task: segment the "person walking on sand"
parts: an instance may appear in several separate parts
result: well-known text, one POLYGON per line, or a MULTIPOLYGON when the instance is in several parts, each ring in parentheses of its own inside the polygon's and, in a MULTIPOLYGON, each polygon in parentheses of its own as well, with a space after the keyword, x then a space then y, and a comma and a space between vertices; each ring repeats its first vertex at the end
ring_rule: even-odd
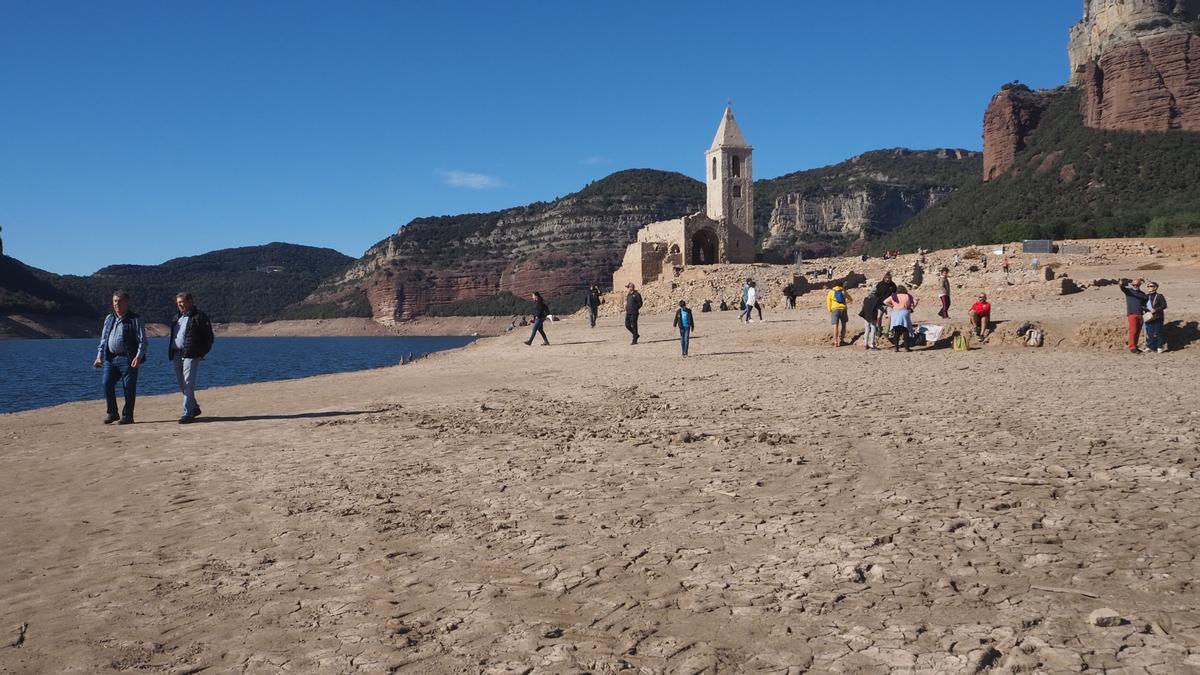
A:
POLYGON ((531 295, 533 303, 533 320, 532 327, 529 339, 525 341, 525 345, 532 345, 534 337, 540 334, 542 339, 542 346, 548 346, 549 342, 544 329, 544 324, 549 314, 549 310, 540 293, 535 291, 531 295))
POLYGON ((896 292, 889 297, 884 299, 884 304, 891 308, 890 339, 895 351, 899 352, 899 340, 902 335, 904 341, 905 352, 911 351, 912 329, 911 313, 916 310, 917 302, 915 297, 908 293, 906 287, 898 286, 896 292))
POLYGON ((762 319, 761 308, 758 303, 758 294, 756 284, 753 280, 747 280, 743 298, 743 306, 741 318, 745 323, 752 323, 752 313, 755 308, 758 308, 760 322, 762 319))
POLYGON ((939 299, 941 303, 941 308, 938 313, 938 316, 944 319, 949 319, 950 297, 950 285, 949 278, 950 270, 946 267, 942 267, 939 276, 939 299))
POLYGON ((877 350, 879 306, 879 298, 875 291, 872 291, 865 296, 860 310, 859 315, 864 321, 864 348, 867 350, 877 350))
POLYGON ((1126 279, 1122 279, 1119 284, 1119 288, 1125 296, 1128 329, 1127 346, 1130 352, 1136 354, 1141 353, 1138 347, 1140 335, 1143 325, 1143 315, 1146 306, 1147 294, 1140 289, 1144 279, 1138 278, 1130 282, 1126 279))
POLYGON ((986 336, 990 328, 990 316, 991 306, 985 293, 980 293, 977 300, 971 307, 968 314, 971 323, 976 337, 982 338, 986 336))
POLYGON ((690 336, 695 327, 695 323, 692 310, 687 307, 686 301, 680 300, 678 304, 679 308, 676 313, 674 320, 673 327, 679 328, 682 357, 687 357, 689 348, 690 336))
POLYGON ((1006 254, 1001 263, 1002 271, 1007 275, 1010 271, 1010 263, 1006 254))
POLYGON ((202 413, 195 397, 195 392, 198 370, 201 361, 210 351, 214 342, 214 336, 212 326, 208 316, 196 307, 192 295, 188 292, 181 292, 176 295, 176 305, 178 312, 172 324, 168 350, 168 360, 172 362, 178 385, 183 396, 183 414, 178 420, 180 424, 190 423, 202 413))
POLYGON ((632 336, 631 345, 636 345, 640 336, 638 329, 638 321, 640 310, 643 305, 642 297, 633 283, 628 283, 626 287, 628 289, 625 301, 625 309, 626 315, 625 326, 632 336))
POLYGON ((853 300, 849 293, 839 284, 835 284, 827 293, 827 310, 831 316, 833 347, 839 347, 845 344, 845 334, 848 318, 848 306, 853 300))
POLYGON ((883 299, 888 298, 896 292, 897 287, 893 279, 892 274, 889 270, 876 285, 875 290, 875 294, 878 299, 878 324, 881 330, 887 315, 888 308, 883 303, 883 299))
POLYGON ((586 303, 589 323, 591 328, 595 327, 598 314, 598 310, 603 301, 602 294, 597 284, 593 283, 589 288, 586 303))
POLYGON ((1168 350, 1163 339, 1163 332, 1165 313, 1167 306, 1166 298, 1158 290, 1158 283, 1153 281, 1147 284, 1147 295, 1146 308, 1149 314, 1144 323, 1146 335, 1146 347, 1148 352, 1162 353, 1168 350))
POLYGON ((140 316, 130 310, 131 301, 128 293, 122 290, 114 291, 111 299, 113 310, 104 320, 96 357, 93 364, 94 368, 103 368, 102 383, 106 401, 107 413, 102 423, 109 424, 116 422, 123 425, 134 423, 134 413, 139 369, 146 359, 148 346, 144 322, 140 316), (119 416, 116 401, 116 385, 119 380, 123 384, 124 404, 119 416))

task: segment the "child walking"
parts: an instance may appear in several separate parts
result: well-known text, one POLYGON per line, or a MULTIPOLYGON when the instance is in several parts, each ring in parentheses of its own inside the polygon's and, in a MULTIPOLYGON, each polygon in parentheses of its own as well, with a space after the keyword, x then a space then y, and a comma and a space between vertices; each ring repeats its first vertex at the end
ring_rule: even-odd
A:
POLYGON ((683 357, 687 357, 689 348, 690 335, 695 326, 693 313, 691 309, 687 307, 686 301, 680 300, 678 309, 675 316, 673 326, 678 328, 680 333, 680 342, 683 357))

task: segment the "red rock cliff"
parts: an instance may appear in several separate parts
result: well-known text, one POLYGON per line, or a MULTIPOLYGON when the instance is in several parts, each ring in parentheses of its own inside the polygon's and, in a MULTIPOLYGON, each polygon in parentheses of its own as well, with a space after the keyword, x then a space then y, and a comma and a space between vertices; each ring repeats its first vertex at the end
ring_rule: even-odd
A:
POLYGON ((1085 123, 1092 128, 1143 131, 1165 131, 1175 129, 1200 131, 1200 37, 1185 32, 1170 32, 1158 36, 1129 40, 1110 47, 1101 56, 1085 63, 1080 84, 1084 90, 1083 111, 1085 123))
POLYGON ((993 97, 984 115, 984 153, 983 162, 984 180, 989 181, 1005 173, 1012 167, 1017 153, 1025 147, 1027 138, 1037 126, 1048 102, 1052 96, 1052 92, 1034 92, 1021 85, 1007 87, 993 97))

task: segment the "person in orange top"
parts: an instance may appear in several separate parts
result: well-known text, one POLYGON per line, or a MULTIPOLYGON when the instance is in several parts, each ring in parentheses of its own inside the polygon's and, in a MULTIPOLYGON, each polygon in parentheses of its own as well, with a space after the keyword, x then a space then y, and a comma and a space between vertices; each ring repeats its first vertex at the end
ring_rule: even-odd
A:
POLYGON ((978 299, 971 307, 968 314, 976 336, 983 337, 988 331, 990 327, 990 316, 991 306, 987 299, 986 294, 982 293, 978 296, 978 299))

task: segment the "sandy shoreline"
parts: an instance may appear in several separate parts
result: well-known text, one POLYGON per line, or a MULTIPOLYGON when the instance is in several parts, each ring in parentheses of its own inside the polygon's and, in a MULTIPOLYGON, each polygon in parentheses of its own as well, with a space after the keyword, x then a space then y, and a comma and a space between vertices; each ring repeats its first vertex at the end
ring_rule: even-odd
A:
MULTIPOLYGON (((827 326, 818 307, 768 312, 766 323, 738 324, 734 313, 699 314, 692 359, 681 360, 667 314, 643 317, 643 344, 631 348, 616 316, 591 331, 577 319, 550 325, 551 347, 524 347, 523 334, 490 338, 409 366, 203 391, 207 423, 178 427, 175 395, 139 399, 139 424, 121 428, 100 426, 101 406, 93 402, 0 416, 0 537, 7 555, 0 557, 0 671, 333 672, 712 672, 717 671, 970 672, 987 668, 1186 673, 1200 666, 1198 471, 1200 344, 1177 343, 1168 354, 1133 356, 1105 342, 1122 324, 1120 295, 1112 288, 997 307, 997 319, 1044 322, 1065 339, 1035 350, 999 340, 968 352, 867 353, 857 346, 834 350, 821 341, 827 326), (1106 629, 1087 620, 1097 608, 1114 609, 1126 622, 1106 629)), ((1165 271, 1172 318, 1185 326, 1200 317, 1200 281, 1191 270, 1165 271)))
MULTIPOLYGON (((469 335, 492 336, 501 334, 511 317, 423 317, 391 326, 385 326, 367 318, 352 318, 274 321, 257 323, 224 323, 215 325, 216 334, 237 337, 315 337, 338 336, 352 337, 367 336, 446 336, 469 335)), ((0 339, 41 339, 95 337, 101 322, 75 318, 63 318, 29 315, 0 316, 0 339)), ((163 324, 151 324, 146 327, 150 335, 159 337, 169 334, 168 327, 163 324)))

